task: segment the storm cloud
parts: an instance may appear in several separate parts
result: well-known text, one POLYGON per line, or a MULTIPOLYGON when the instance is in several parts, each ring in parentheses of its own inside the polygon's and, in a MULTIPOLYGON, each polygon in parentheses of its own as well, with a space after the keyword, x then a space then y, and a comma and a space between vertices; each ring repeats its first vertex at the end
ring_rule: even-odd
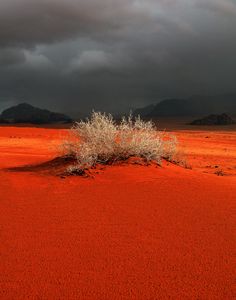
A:
POLYGON ((39 106, 67 112, 88 111, 93 108, 118 112, 151 103, 167 97, 184 97, 196 94, 215 94, 236 92, 235 84, 236 72, 236 2, 231 0, 110 0, 2 0, 0 4, 0 109, 14 103, 25 101, 39 106))

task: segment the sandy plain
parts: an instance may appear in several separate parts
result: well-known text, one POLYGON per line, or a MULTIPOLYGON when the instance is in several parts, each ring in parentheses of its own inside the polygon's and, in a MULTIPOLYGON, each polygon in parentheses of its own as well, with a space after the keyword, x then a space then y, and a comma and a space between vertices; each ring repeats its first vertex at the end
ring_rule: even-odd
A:
POLYGON ((218 130, 208 129, 170 128, 179 140, 179 149, 192 169, 187 169, 177 165, 164 163, 162 167, 125 164, 101 168, 94 172, 93 178, 83 178, 75 176, 63 177, 55 173, 54 165, 40 165, 55 158, 58 154, 58 146, 67 134, 67 129, 12 127, 2 126, 0 130, 0 293, 0 299, 167 299, 233 299, 233 285, 235 276, 233 255, 235 247, 236 156, 236 131, 222 128, 218 130), (21 168, 29 165, 37 168, 21 168))

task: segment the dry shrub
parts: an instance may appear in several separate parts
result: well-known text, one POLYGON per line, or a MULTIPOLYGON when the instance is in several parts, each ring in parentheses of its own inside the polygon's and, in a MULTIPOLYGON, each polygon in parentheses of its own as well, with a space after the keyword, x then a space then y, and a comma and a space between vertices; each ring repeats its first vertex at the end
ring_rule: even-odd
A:
POLYGON ((218 176, 225 176, 226 175, 222 169, 218 170, 213 174, 216 174, 218 176))
POLYGON ((69 172, 75 172, 80 173, 85 170, 95 166, 97 164, 109 164, 118 161, 126 160, 131 157, 138 157, 142 159, 147 163, 152 161, 160 164, 162 158, 171 160, 175 153, 177 141, 175 137, 158 131, 155 126, 151 121, 143 121, 139 116, 134 118, 130 115, 129 117, 123 117, 120 123, 118 125, 113 119, 112 115, 99 112, 93 112, 90 119, 78 122, 71 128, 69 140, 63 143, 64 153, 68 156, 72 156, 76 158, 77 163, 69 168, 69 172))

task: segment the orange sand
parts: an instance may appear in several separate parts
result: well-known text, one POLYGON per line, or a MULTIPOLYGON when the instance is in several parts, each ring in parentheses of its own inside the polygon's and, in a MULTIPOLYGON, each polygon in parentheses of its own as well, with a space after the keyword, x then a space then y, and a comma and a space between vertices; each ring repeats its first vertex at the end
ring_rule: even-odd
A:
POLYGON ((96 174, 94 179, 86 179, 79 177, 60 178, 47 172, 30 172, 10 171, 6 169, 29 164, 38 164, 56 157, 57 146, 66 135, 66 130, 31 128, 0 127, 0 287, 0 299, 87 299, 233 299, 233 283, 234 279, 233 252, 235 245, 235 221, 234 217, 236 194, 236 132, 223 132, 177 131, 180 145, 193 169, 189 170, 170 164, 162 167, 129 165, 107 167, 96 174), (219 168, 227 176, 217 176, 213 173, 219 168))

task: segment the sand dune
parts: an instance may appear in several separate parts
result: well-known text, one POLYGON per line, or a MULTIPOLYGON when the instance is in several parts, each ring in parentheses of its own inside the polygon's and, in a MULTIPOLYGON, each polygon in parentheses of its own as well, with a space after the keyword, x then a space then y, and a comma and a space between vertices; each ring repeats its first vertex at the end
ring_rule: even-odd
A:
POLYGON ((179 140, 180 152, 184 152, 192 169, 185 169, 176 165, 164 163, 162 167, 132 165, 126 164, 108 167, 94 171, 93 178, 65 177, 56 176, 50 167, 23 170, 19 168, 27 165, 40 165, 57 157, 58 146, 68 131, 55 129, 0 127, 0 213, 1 225, 0 299, 233 299, 233 283, 234 279, 233 252, 235 245, 235 220, 234 216, 236 195, 236 132, 227 131, 179 131, 175 133, 179 140))

